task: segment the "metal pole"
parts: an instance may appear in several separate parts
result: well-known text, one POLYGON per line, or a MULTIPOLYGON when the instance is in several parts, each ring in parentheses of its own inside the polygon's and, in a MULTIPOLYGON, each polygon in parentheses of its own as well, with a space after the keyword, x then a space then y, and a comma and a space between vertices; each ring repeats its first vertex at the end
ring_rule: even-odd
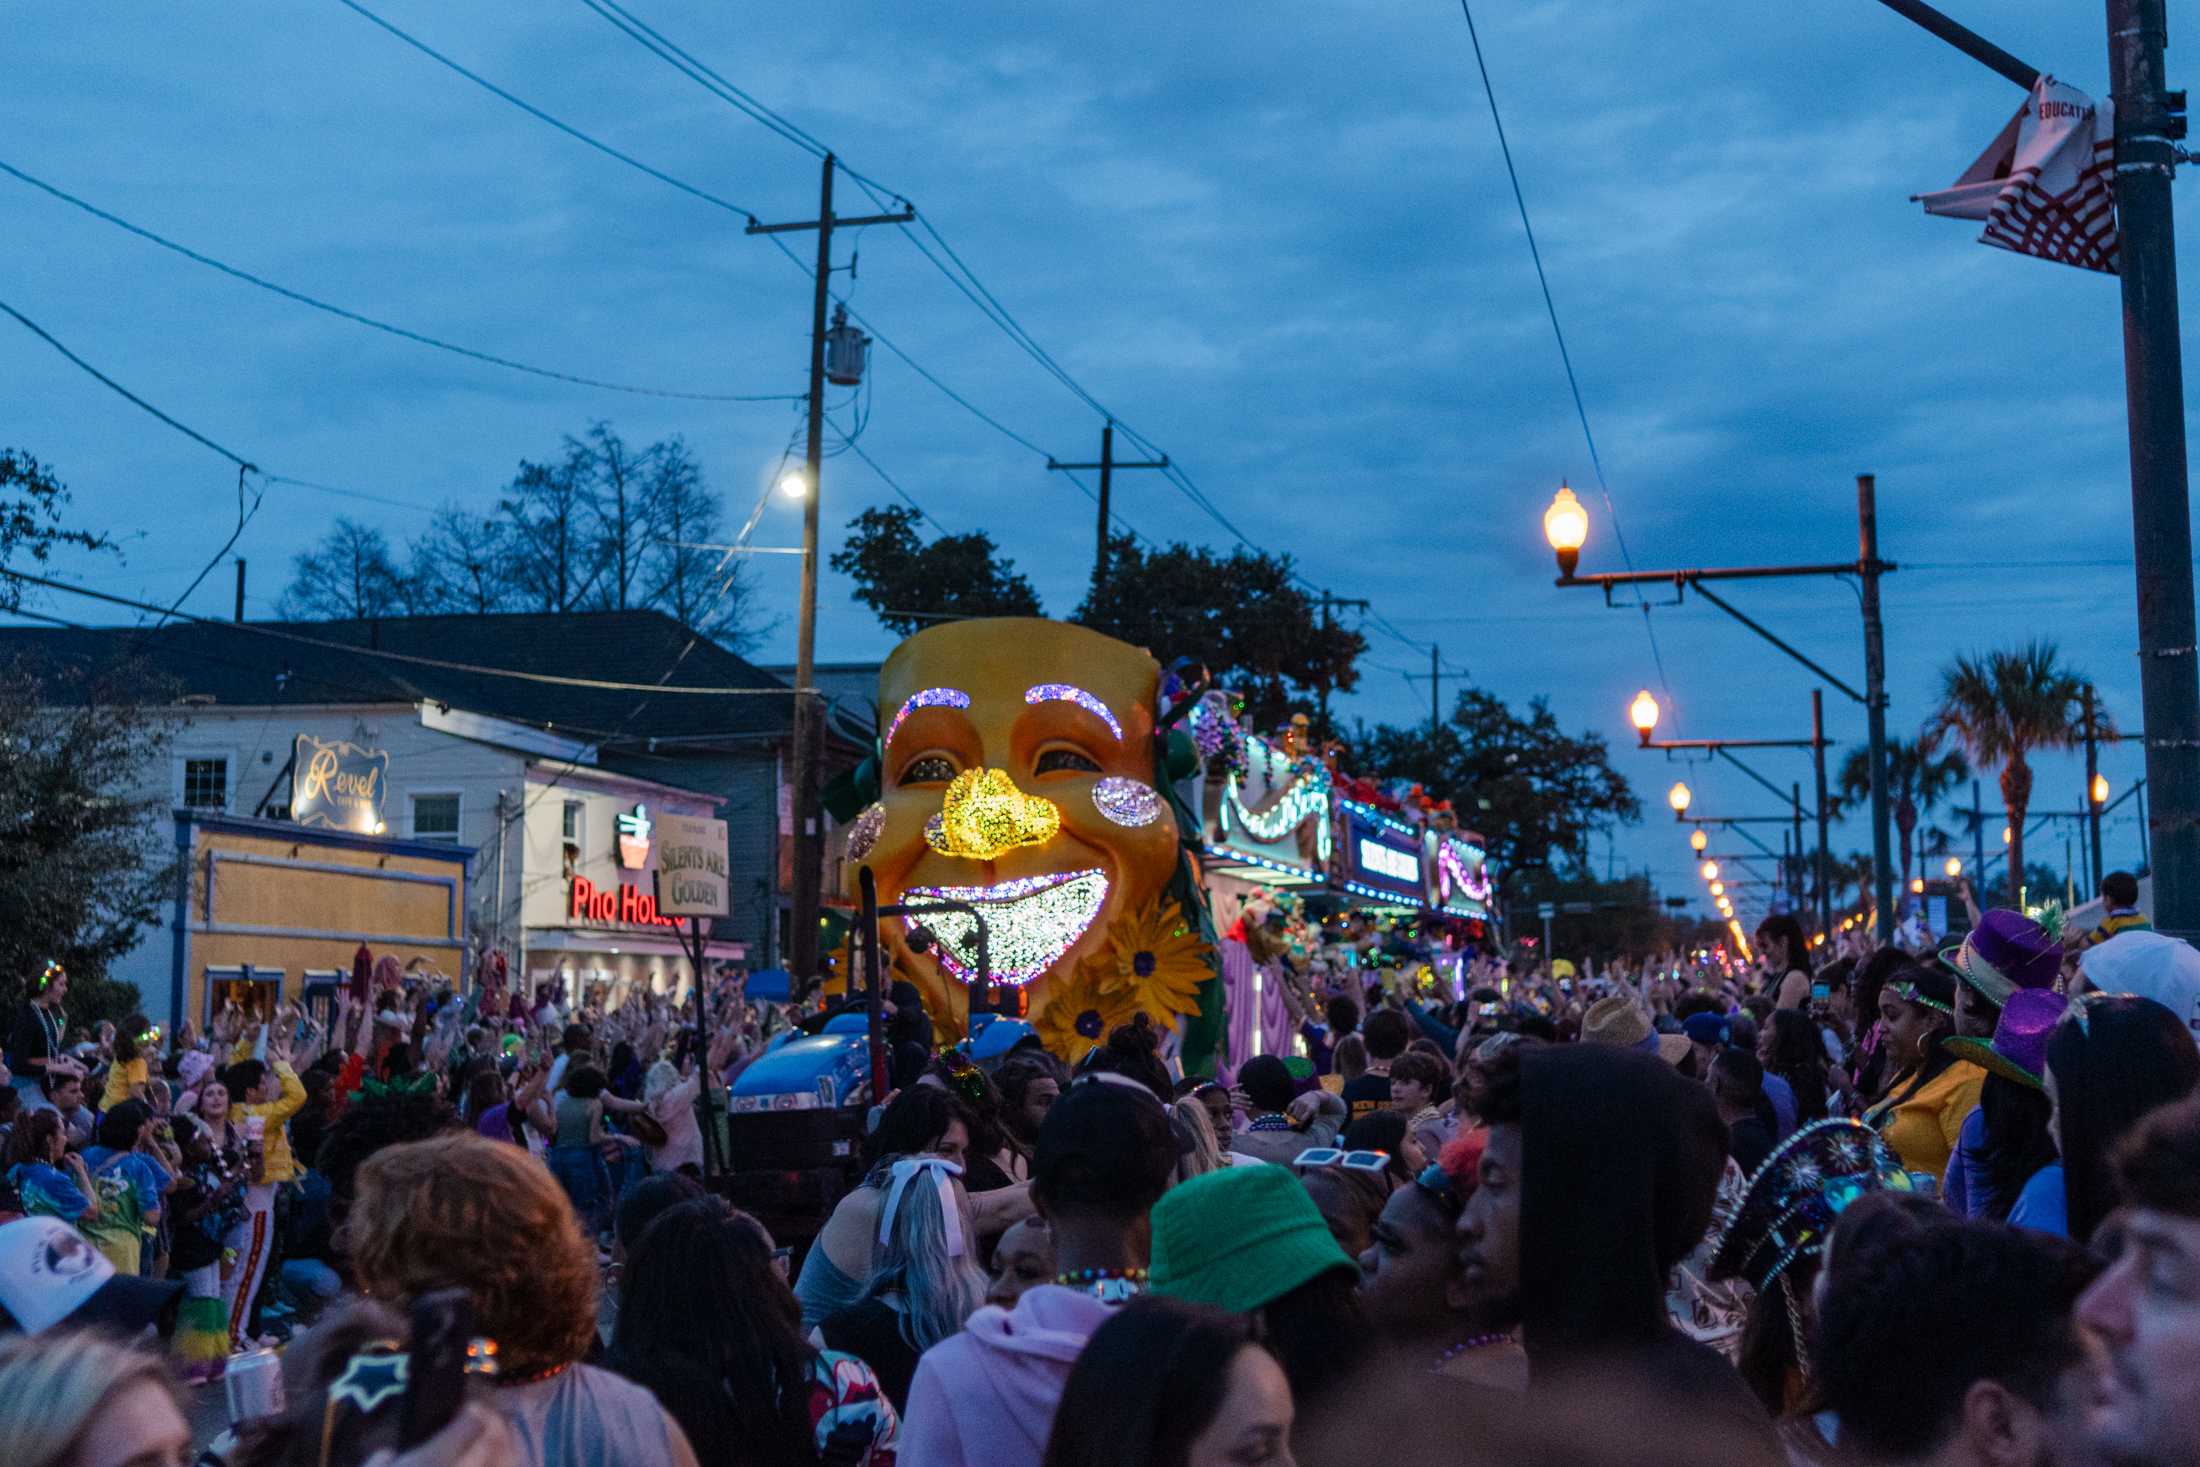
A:
POLYGON ((1800 783, 1791 784, 1792 836, 1792 859, 1788 869, 1790 891, 1794 899, 1794 910, 1800 915, 1809 911, 1805 879, 1805 844, 1803 832, 1803 810, 1800 798, 1800 783))
POLYGON ((1974 839, 1974 859, 1973 868, 1974 886, 1983 891, 1985 878, 1984 811, 1980 781, 1973 779, 1973 804, 1972 808, 1974 839))
POLYGON ((2094 793, 2098 772, 2098 739, 2097 732, 2098 710, 2097 691, 2088 683, 2085 693, 2086 776, 2082 808, 2087 812, 2092 881, 2096 887, 2105 874, 2102 851, 2102 808, 2094 793))
POLYGON ((890 1068, 885 1042, 882 1015, 883 990, 881 980, 879 918, 875 875, 867 864, 859 867, 858 878, 861 910, 858 924, 864 951, 864 976, 872 1096, 874 1104, 887 1093, 890 1068))
POLYGON ((822 871, 822 844, 818 808, 821 730, 819 701, 810 693, 814 685, 821 474, 825 338, 831 266, 832 205, 835 159, 830 153, 823 159, 813 306, 813 328, 807 409, 806 486, 794 712, 793 873, 790 967, 796 996, 817 971, 822 871))
POLYGON ((2162 0, 2107 0, 2111 93, 2115 107, 2115 182, 2124 337, 2146 772, 2154 793, 2155 925, 2172 936, 2200 937, 2200 673, 2195 666, 2196 632, 2172 199, 2174 111, 2164 84, 2165 17, 2162 0))
POLYGON ((1823 727, 1823 691, 1813 688, 1813 752, 1817 825, 1816 871, 1820 927, 1822 931, 1831 932, 1830 916, 1832 900, 1829 842, 1829 806, 1826 765, 1827 744, 1823 727))
MULTIPOLYGON (((2136 786, 2139 819, 2138 823, 2141 851, 2141 867, 2152 877, 2153 871, 2149 832, 2150 828, 2146 797, 2144 791, 2146 782, 2143 778, 2136 786)), ((2159 894, 2159 882, 2155 888, 2159 894)))
POLYGON ((1432 742, 1439 735, 1441 722, 1440 703, 1440 648, 1432 641, 1430 654, 1431 666, 1430 680, 1431 684, 1431 732, 1432 742))
POLYGON ((1110 418, 1103 427, 1097 499, 1098 503, 1098 526, 1093 588, 1093 604, 1097 611, 1107 576, 1113 460, 1113 424, 1110 418))
POLYGON ((1857 475, 1859 526, 1859 575, 1861 582, 1865 648, 1865 670, 1874 862, 1874 887, 1879 938, 1884 944, 1894 937, 1893 882, 1886 740, 1885 660, 1879 586, 1881 571, 1878 546, 1875 476, 1868 474, 1857 475))
POLYGON ((246 618, 245 604, 247 564, 245 557, 237 557, 235 563, 234 621, 241 624, 246 618))

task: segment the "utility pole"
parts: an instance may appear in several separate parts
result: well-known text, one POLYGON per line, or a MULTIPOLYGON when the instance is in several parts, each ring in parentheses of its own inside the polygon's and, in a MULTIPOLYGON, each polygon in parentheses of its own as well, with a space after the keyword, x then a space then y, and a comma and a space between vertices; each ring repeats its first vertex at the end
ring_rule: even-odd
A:
POLYGON ((1801 914, 1809 910, 1804 881, 1805 862, 1804 858, 1803 809, 1800 798, 1800 783, 1793 783, 1791 787, 1791 806, 1793 818, 1792 837, 1790 843, 1791 852, 1788 864, 1789 887, 1794 900, 1794 910, 1801 914))
POLYGON ((2158 929, 2181 938, 2200 935, 2200 670, 2196 670, 2196 630, 2172 198, 2174 139, 2184 135, 2183 96, 2165 88, 2166 27, 2163 0, 2106 0, 2111 90, 2115 113, 2115 200, 2118 223, 2146 776, 2153 789, 2154 920, 2158 929))
MULTIPOLYGON (((1879 583, 1882 568, 1878 552, 1875 475, 1858 474, 1859 570, 1865 642, 1865 683, 1874 856, 1874 885, 1878 935, 1883 944, 1894 940, 1893 880, 1886 741, 1885 659, 1879 583)), ((1821 784, 1821 845, 1823 841, 1824 796, 1821 784)), ((1814 689, 1814 709, 1820 700, 1814 689)))
POLYGON ((1812 696, 1813 718, 1813 744, 1817 829, 1816 866, 1820 931, 1831 932, 1831 888, 1829 828, 1830 812, 1828 794, 1826 760, 1827 742, 1824 731, 1822 690, 1814 688, 1812 696))
POLYGON ((823 159, 819 215, 816 220, 767 225, 751 220, 746 233, 765 234, 816 231, 817 241, 807 411, 806 483, 793 733, 793 882, 789 964, 796 994, 817 973, 822 874, 822 829, 818 804, 822 747, 822 704, 816 693, 814 676, 826 329, 830 287, 832 237, 836 228, 906 222, 916 217, 913 207, 891 214, 836 219, 831 210, 836 158, 829 154, 823 159))
POLYGON ((245 598, 246 582, 246 558, 236 557, 235 569, 234 621, 241 624, 246 620, 245 598))
MULTIPOLYGON (((1328 634, 1333 628, 1331 608, 1357 609, 1364 612, 1370 609, 1370 602, 1365 599, 1337 598, 1324 589, 1318 597, 1322 617, 1321 626, 1326 647, 1328 634)), ((1329 701, 1331 690, 1330 679, 1325 676, 1321 684, 1318 704, 1321 723, 1321 734, 1325 739, 1329 733, 1329 701)))
POLYGON ((1100 460, 1093 463, 1063 463, 1049 457, 1047 467, 1050 471, 1098 471, 1098 523, 1093 581, 1093 603, 1096 608, 1107 577, 1111 516, 1112 472, 1118 469, 1141 469, 1164 470, 1170 466, 1168 457, 1147 461, 1116 461, 1113 451, 1114 424, 1111 417, 1103 425, 1100 460))
POLYGON ((1441 663, 1439 646, 1432 642, 1430 652, 1431 714, 1431 731, 1432 745, 1440 730, 1440 697, 1441 663))

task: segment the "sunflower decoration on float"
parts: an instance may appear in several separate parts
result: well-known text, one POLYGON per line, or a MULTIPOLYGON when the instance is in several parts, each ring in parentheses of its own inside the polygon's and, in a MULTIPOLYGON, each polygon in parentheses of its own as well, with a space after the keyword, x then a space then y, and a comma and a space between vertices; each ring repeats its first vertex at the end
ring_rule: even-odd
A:
POLYGON ((1145 1011, 1165 1028, 1180 1015, 1197 1012, 1200 1006, 1199 986, 1213 975, 1206 958, 1207 945, 1177 902, 1163 894, 1133 910, 1108 930, 1106 945, 1079 964, 1078 979, 1091 981, 1097 994, 1145 1011))
POLYGON ((1131 1021, 1139 1007, 1124 990, 1110 995, 1101 990, 1098 960, 1090 960, 1051 982, 1048 1002, 1031 1020, 1038 1039, 1048 1052, 1074 1065, 1116 1028, 1131 1021))

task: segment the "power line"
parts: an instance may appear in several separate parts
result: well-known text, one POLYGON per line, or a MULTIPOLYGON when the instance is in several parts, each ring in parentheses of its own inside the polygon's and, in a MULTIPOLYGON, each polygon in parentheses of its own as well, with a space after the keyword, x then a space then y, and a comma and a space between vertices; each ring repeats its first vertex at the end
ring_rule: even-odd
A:
POLYGON ((351 310, 228 264, 135 223, 0 160, 0 171, 88 214, 162 248, 255 287, 356 324, 452 354, 534 376, 604 390, 651 397, 714 402, 758 402, 799 400, 802 394, 722 394, 636 386, 548 369, 458 344, 351 310))
MULTIPOLYGON (((1614 537, 1629 572, 1634 568, 1597 449, 1583 399, 1525 201, 1524 195, 1468 0, 1460 2, 1497 138, 1557 346, 1600 493, 1613 525, 1614 537)), ((1666 676, 1651 617, 1651 607, 1638 586, 1636 594, 1659 679, 1669 708, 1675 705, 1666 676)))
POLYGON ((653 167, 601 141, 524 100, 441 53, 353 0, 336 1, 441 65, 580 142, 700 200, 752 222, 757 222, 752 211, 653 167))
POLYGON ((230 621, 184 613, 165 612, 160 606, 0 566, 0 575, 17 582, 146 612, 169 614, 188 623, 229 629, 332 652, 480 676, 498 677, 540 684, 606 691, 625 691, 702 696, 791 696, 798 690, 790 688, 741 688, 717 686, 667 686, 663 684, 584 678, 460 662, 315 638, 256 623, 230 621))
POLYGON ((0 301, 0 309, 45 342, 82 371, 145 412, 229 461, 243 473, 259 472, 256 465, 154 406, 80 357, 39 325, 4 301, 0 301))

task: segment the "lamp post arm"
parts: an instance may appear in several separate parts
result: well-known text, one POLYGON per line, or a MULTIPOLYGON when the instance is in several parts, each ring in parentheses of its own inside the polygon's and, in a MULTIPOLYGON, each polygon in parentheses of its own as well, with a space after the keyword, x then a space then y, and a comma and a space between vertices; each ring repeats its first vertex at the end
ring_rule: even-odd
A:
POLYGON ((1920 0, 1881 0, 1882 4, 2028 92, 2036 85, 2040 74, 2037 70, 1920 0))
POLYGON ((1700 583, 1692 583, 1697 593, 1711 603, 1810 670, 1853 701, 1863 705, 1866 701, 1865 696, 1840 678, 1700 583))
MULTIPOLYGON (((1786 799, 1791 798, 1791 792, 1784 792, 1724 747, 1717 747, 1712 751, 1716 756, 1724 759, 1769 791, 1777 798, 1786 799)), ((1812 746, 1805 741, 1796 746, 1807 748, 1812 746)))

